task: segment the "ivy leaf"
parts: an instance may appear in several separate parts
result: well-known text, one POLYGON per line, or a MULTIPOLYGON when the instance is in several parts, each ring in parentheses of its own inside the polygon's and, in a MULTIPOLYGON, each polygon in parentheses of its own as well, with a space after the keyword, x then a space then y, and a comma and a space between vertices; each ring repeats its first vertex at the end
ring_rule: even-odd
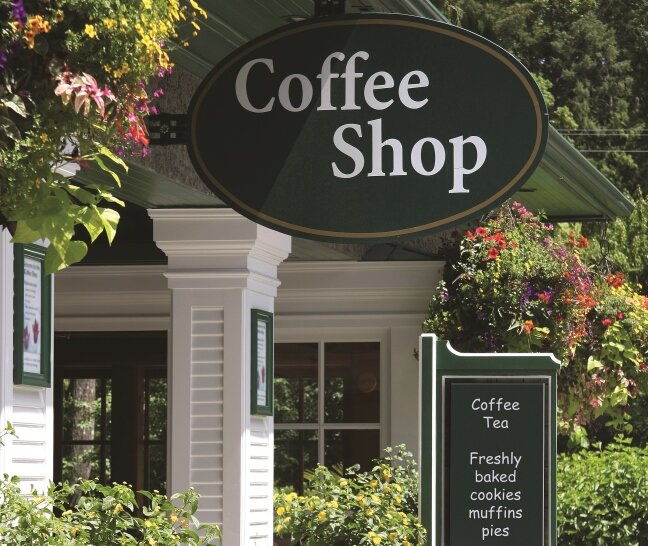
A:
POLYGON ((594 357, 590 356, 588 359, 587 366, 587 372, 591 371, 595 369, 599 369, 603 367, 603 364, 599 361, 594 358, 594 357))
POLYGON ((27 118, 27 111, 24 102, 21 97, 17 95, 13 95, 10 100, 4 99, 2 100, 2 104, 6 107, 12 110, 23 118, 27 118))
POLYGON ((16 225, 16 230, 12 239, 12 243, 16 243, 29 244, 42 238, 40 232, 34 230, 29 227, 28 223, 24 220, 19 220, 16 225))
POLYGON ((112 209, 105 208, 101 208, 97 207, 101 220, 103 226, 110 245, 114 239, 118 222, 119 222, 120 216, 118 212, 112 209))
POLYGON ((85 189, 75 185, 69 184, 64 188, 79 201, 85 205, 90 205, 94 203, 96 199, 95 195, 85 189))
POLYGON ((128 172, 128 165, 119 157, 106 147, 103 146, 99 148, 99 153, 103 155, 112 161, 123 167, 126 172, 128 172))
POLYGON ((64 245, 59 245, 58 249, 51 245, 48 248, 45 255, 45 260, 44 264, 46 273, 53 273, 80 261, 81 261, 87 252, 87 246, 84 242, 67 240, 64 245), (62 248, 64 252, 62 257, 60 253, 62 248))
POLYGON ((93 205, 86 208, 80 215, 80 219, 82 224, 85 228, 90 236, 92 242, 94 242, 99 235, 104 231, 104 226, 100 212, 96 206, 93 205))
POLYGON ((107 166, 101 158, 97 154, 93 159, 102 170, 107 173, 111 175, 115 181, 118 187, 121 187, 121 182, 119 177, 117 173, 107 166))
POLYGON ((19 129, 11 119, 5 116, 0 116, 0 128, 5 135, 15 141, 20 140, 21 136, 19 129))

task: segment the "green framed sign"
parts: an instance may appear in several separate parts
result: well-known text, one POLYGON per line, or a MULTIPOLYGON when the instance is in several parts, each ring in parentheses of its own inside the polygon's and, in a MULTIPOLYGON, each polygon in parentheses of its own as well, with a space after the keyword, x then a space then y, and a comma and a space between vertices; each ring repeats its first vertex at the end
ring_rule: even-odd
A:
POLYGON ((421 339, 420 447, 421 475, 420 503, 422 520, 429 532, 430 544, 436 546, 459 546, 485 544, 493 546, 556 546, 556 376, 560 364, 551 354, 462 354, 453 349, 448 342, 439 340, 435 335, 423 335, 421 339))
POLYGON ((14 256, 14 383, 46 387, 51 387, 51 343, 52 325, 51 321, 52 305, 52 277, 44 272, 45 247, 34 244, 23 245, 13 244, 14 256))
POLYGON ((543 156, 548 130, 547 108, 533 77, 515 57, 487 39, 458 27, 423 18, 394 14, 367 14, 320 18, 280 27, 245 44, 220 62, 201 83, 190 103, 188 152, 197 173, 213 192, 242 215, 273 229, 299 237, 336 242, 377 242, 424 235, 478 217, 512 195, 532 174, 543 156))
POLYGON ((273 314, 259 309, 251 309, 251 415, 273 416, 273 398, 274 394, 273 387, 273 345, 274 341, 273 330, 273 314))

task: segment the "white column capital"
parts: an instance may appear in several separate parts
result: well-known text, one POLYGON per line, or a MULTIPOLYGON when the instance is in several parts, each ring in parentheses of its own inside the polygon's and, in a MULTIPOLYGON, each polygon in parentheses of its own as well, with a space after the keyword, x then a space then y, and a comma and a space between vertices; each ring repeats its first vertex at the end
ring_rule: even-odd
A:
POLYGON ((277 266, 287 258, 291 250, 291 237, 257 224, 228 208, 214 209, 151 209, 149 214, 154 224, 154 239, 157 245, 168 257, 168 279, 170 288, 247 288, 276 297, 277 279, 277 266))

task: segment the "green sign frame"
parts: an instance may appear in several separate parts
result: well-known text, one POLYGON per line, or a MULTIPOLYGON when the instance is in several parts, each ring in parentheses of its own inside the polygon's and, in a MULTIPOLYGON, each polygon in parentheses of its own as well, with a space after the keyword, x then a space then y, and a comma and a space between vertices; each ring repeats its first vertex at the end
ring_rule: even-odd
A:
POLYGON ((272 416, 274 404, 274 392, 273 388, 274 376, 274 318, 272 313, 258 309, 251 309, 251 415, 272 416))
POLYGON ((420 517, 428 532, 431 546, 457 546, 485 544, 492 546, 556 546, 556 376, 560 363, 549 353, 508 354, 502 353, 480 354, 460 353, 432 333, 420 337, 420 430, 419 455, 421 480, 419 496, 420 517))
POLYGON ((51 348, 52 330, 52 275, 44 273, 44 264, 46 248, 36 244, 24 244, 14 243, 13 247, 14 257, 14 339, 14 384, 51 387, 51 366, 52 352, 51 348))
POLYGON ((337 242, 379 242, 419 236, 461 224, 490 210, 512 195, 531 176, 543 156, 547 138, 548 114, 541 92, 529 72, 511 54, 485 38, 455 26, 423 18, 394 14, 372 14, 320 18, 284 26, 250 41, 217 64, 198 87, 189 107, 188 153, 198 175, 217 196, 241 214, 272 229, 304 238, 337 242))

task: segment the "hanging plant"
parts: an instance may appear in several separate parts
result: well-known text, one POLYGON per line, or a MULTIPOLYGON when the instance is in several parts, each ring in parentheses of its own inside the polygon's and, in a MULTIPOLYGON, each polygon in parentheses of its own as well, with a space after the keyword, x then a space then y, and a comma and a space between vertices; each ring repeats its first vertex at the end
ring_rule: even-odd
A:
POLYGON ((563 240, 554 233, 554 227, 515 202, 504 204, 475 229, 467 232, 461 242, 459 259, 448 268, 432 299, 424 329, 452 342, 459 350, 480 352, 552 352, 562 363, 559 374, 558 391, 561 431, 578 444, 587 444, 587 433, 604 425, 628 432, 628 404, 646 382, 648 339, 648 300, 626 283, 622 273, 603 273, 585 263, 582 255, 588 244, 587 238, 570 234, 563 240))
POLYGON ((113 205, 124 205, 110 193, 120 184, 118 170, 127 168, 123 158, 131 155, 146 156, 149 142, 144 118, 156 112, 154 101, 164 92, 159 83, 173 70, 168 50, 181 40, 177 29, 182 25, 188 26, 195 35, 199 27, 196 19, 207 15, 194 0, 186 4, 175 0, 0 0, 0 224, 12 230, 13 242, 27 243, 46 238, 50 242, 44 266, 49 273, 81 260, 87 251, 87 244, 74 238, 75 225, 84 225, 92 242, 103 232, 112 243, 119 217, 113 205), (94 164, 111 175, 114 185, 77 185, 69 177, 72 172, 94 164))

